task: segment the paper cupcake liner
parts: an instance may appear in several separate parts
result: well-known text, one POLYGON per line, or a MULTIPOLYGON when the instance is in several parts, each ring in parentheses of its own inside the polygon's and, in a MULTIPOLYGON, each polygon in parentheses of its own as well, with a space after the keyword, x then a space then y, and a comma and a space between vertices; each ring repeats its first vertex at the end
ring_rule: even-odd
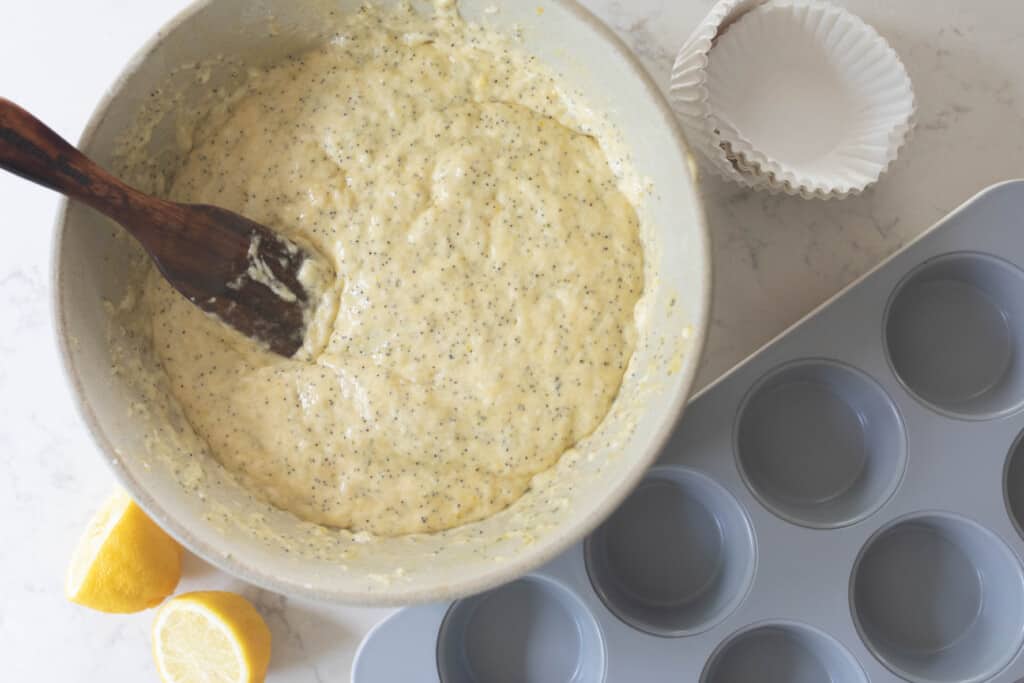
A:
POLYGON ((853 192, 844 192, 834 189, 827 192, 816 191, 806 187, 796 186, 786 181, 778 179, 772 173, 762 173, 761 168, 751 165, 744 157, 736 155, 729 142, 722 141, 721 146, 728 151, 729 157, 738 171, 751 182, 757 182, 753 189, 766 191, 772 195, 783 194, 794 196, 799 196, 805 199, 840 199, 850 196, 853 192))
POLYGON ((745 177, 735 166, 736 158, 730 159, 729 151, 720 145, 718 135, 712 130, 709 120, 711 112, 708 102, 708 91, 707 87, 709 54, 719 34, 733 22, 766 0, 720 0, 695 29, 679 51, 672 71, 669 92, 671 102, 691 146, 700 152, 712 169, 720 175, 748 187, 755 187, 759 185, 758 179, 745 177))
POLYGON ((729 151, 731 169, 738 176, 758 186, 808 197, 835 197, 858 193, 879 179, 895 159, 913 127, 915 102, 909 75, 893 49, 874 29, 843 9, 822 3, 799 0, 769 0, 734 20, 727 30, 717 35, 703 85, 707 93, 706 104, 710 111, 705 126, 717 136, 708 140, 729 151))

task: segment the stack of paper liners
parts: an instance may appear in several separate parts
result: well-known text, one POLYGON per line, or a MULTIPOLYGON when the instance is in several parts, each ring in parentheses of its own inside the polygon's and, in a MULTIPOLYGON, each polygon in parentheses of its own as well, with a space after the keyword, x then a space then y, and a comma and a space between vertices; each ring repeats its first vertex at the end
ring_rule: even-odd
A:
POLYGON ((813 0, 721 0, 683 45, 672 73, 671 97, 690 141, 721 175, 746 187, 811 197, 830 198, 859 193, 878 179, 896 157, 913 127, 915 104, 911 82, 897 54, 875 30, 845 10, 813 0))

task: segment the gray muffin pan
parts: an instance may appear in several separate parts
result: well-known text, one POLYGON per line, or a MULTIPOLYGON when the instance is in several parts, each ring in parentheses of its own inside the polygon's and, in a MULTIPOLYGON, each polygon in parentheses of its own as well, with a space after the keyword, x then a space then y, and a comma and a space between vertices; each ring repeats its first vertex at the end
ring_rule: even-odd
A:
POLYGON ((1019 682, 1024 679, 1024 437, 1024 180, 991 187, 694 399, 659 460, 628 500, 595 533, 539 571, 503 587, 460 601, 404 609, 370 632, 356 656, 355 683, 404 682, 479 683, 635 683, 662 681, 713 683, 1019 682))

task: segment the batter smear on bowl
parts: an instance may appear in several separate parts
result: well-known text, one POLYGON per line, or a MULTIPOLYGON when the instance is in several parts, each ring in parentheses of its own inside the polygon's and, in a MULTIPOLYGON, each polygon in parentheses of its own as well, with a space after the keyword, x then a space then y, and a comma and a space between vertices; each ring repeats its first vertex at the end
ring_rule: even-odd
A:
POLYGON ((294 359, 278 358, 192 306, 152 272, 142 303, 152 322, 153 345, 177 402, 212 454, 251 489, 285 510, 316 523, 385 535, 438 531, 487 517, 522 497, 534 478, 601 423, 616 396, 636 340, 634 309, 644 290, 643 253, 636 209, 622 192, 608 159, 556 79, 529 58, 462 20, 446 2, 428 19, 410 10, 361 10, 325 45, 251 76, 188 136, 190 149, 169 190, 172 199, 225 206, 313 246, 331 260, 337 272, 303 352, 294 359))

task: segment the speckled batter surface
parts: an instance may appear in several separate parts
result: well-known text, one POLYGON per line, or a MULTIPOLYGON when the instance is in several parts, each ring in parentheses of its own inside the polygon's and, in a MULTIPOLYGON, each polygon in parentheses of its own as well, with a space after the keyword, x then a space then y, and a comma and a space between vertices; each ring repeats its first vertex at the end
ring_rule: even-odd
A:
POLYGON ((438 531, 483 518, 522 497, 533 478, 599 425, 615 397, 635 344, 634 308, 645 286, 637 212, 620 190, 607 158, 551 75, 485 32, 466 27, 450 7, 429 20, 408 12, 361 11, 325 46, 252 76, 244 91, 233 95, 223 114, 189 133, 191 149, 170 193, 175 199, 222 205, 314 245, 333 262, 338 274, 323 319, 303 356, 288 360, 271 355, 186 302, 153 272, 143 302, 151 316, 154 348, 186 417, 217 459, 270 502, 313 522, 383 535, 438 531))

